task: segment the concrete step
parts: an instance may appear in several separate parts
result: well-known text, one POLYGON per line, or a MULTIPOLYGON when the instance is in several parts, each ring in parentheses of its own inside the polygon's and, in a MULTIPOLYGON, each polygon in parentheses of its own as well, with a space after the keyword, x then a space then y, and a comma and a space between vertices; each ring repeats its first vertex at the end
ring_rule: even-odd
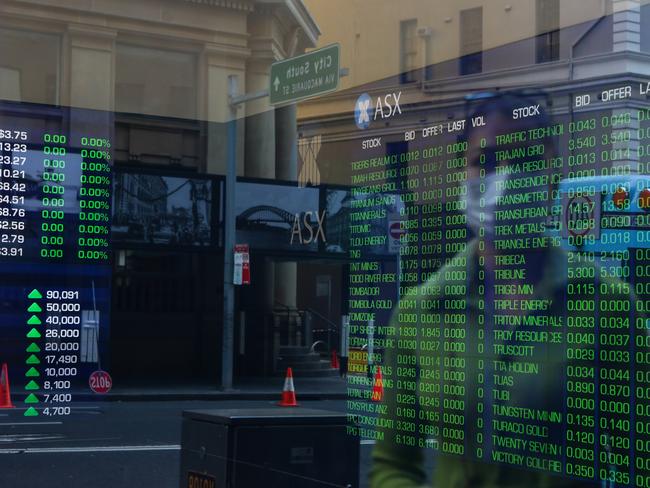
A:
POLYGON ((310 348, 303 346, 281 346, 279 349, 279 356, 283 357, 290 356, 296 356, 307 355, 311 354, 310 348))
POLYGON ((305 378, 328 377, 339 377, 339 371, 335 369, 331 369, 315 370, 308 370, 306 371, 293 369, 294 379, 295 377, 299 381, 300 378, 305 378))
POLYGON ((285 371, 287 367, 291 367, 295 371, 299 370, 304 371, 311 371, 331 369, 330 363, 329 361, 307 362, 294 362, 290 360, 282 360, 278 362, 278 367, 285 371))
POLYGON ((310 348, 302 346, 282 346, 279 351, 279 356, 277 366, 277 372, 278 376, 284 375, 286 371, 287 367, 291 367, 295 377, 334 377, 339 375, 338 370, 331 368, 330 361, 319 354, 310 351, 310 348))
POLYGON ((295 364, 304 364, 320 362, 322 359, 320 355, 313 353, 315 354, 298 355, 294 355, 280 356, 278 359, 283 362, 292 362, 295 364))

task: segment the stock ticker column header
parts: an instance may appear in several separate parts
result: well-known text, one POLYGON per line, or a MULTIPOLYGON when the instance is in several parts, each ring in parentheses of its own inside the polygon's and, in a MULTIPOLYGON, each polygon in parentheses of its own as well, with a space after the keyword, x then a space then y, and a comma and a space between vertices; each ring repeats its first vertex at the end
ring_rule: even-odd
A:
POLYGON ((350 373, 348 377, 348 414, 358 422, 360 435, 376 440, 374 478, 388 477, 396 465, 414 466, 413 448, 450 458, 436 470, 442 481, 454 473, 481 471, 495 479, 509 479, 524 467, 532 480, 552 476, 639 486, 650 484, 648 367, 650 355, 647 322, 650 227, 648 134, 647 81, 637 80, 598 85, 573 92, 532 90, 476 93, 466 97, 454 107, 406 108, 398 94, 361 95, 356 104, 357 147, 351 160, 350 242, 350 373), (386 393, 380 401, 372 393, 379 376, 386 393), (385 130, 387 118, 396 129, 385 130))

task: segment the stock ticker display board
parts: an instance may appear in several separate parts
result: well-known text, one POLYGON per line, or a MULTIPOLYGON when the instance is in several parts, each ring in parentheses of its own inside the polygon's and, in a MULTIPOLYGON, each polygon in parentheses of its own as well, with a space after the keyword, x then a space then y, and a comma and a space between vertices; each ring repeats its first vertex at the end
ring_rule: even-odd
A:
POLYGON ((5 103, 0 106, 0 299, 0 323, 3 329, 0 353, 3 363, 3 385, 11 384, 14 392, 24 392, 19 401, 21 409, 7 410, 8 415, 33 417, 37 421, 70 415, 73 389, 81 387, 88 391, 89 374, 100 367, 100 359, 107 340, 110 306, 110 236, 112 165, 111 158, 110 121, 106 113, 27 104, 5 103))
POLYGON ((358 130, 355 157, 350 160, 352 190, 350 204, 350 263, 348 413, 358 424, 358 434, 377 440, 377 451, 401 460, 414 446, 465 462, 538 471, 603 484, 650 486, 650 117, 646 81, 622 81, 573 93, 542 91, 478 93, 437 110, 435 105, 416 126, 392 104, 392 133, 384 127, 386 99, 361 96, 355 114, 358 130))

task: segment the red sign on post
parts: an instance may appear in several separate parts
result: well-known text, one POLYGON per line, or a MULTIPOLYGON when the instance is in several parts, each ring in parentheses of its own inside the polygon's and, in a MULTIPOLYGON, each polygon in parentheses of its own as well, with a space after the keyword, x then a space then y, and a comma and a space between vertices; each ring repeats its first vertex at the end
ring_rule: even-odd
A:
POLYGON ((250 263, 249 246, 246 244, 236 244, 234 251, 234 270, 233 283, 236 285, 249 285, 251 281, 250 272, 250 263))
POLYGON ((398 254, 401 246, 401 237, 406 234, 406 231, 402 228, 402 224, 401 220, 388 220, 388 252, 391 254, 398 254))
POLYGON ((393 239, 399 240, 401 236, 405 234, 406 232, 401 226, 401 221, 394 221, 389 223, 389 229, 390 237, 393 239))
POLYGON ((112 386, 112 379, 109 373, 103 370, 99 370, 92 373, 89 378, 89 385, 91 389, 94 393, 102 394, 106 394, 111 390, 112 386))

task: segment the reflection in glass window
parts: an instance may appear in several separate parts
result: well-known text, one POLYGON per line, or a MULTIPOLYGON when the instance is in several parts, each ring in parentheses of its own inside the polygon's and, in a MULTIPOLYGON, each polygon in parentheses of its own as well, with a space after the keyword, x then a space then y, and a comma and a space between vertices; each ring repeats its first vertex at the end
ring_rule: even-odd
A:
POLYGON ((479 7, 460 11, 460 46, 461 50, 460 67, 460 75, 466 75, 473 74, 482 72, 483 66, 483 7, 479 7))
POLYGON ((116 110, 121 112, 140 113, 175 117, 192 118, 196 116, 197 92, 197 70, 196 59, 193 54, 141 47, 122 45, 118 45, 116 60, 116 77, 115 100, 116 110))
POLYGON ((418 45, 417 32, 417 19, 401 20, 400 27, 400 44, 401 66, 401 82, 406 83, 415 81, 414 73, 417 66, 418 45))
POLYGON ((557 60, 559 59, 559 49, 560 45, 559 34, 560 12, 559 0, 537 0, 536 9, 536 22, 537 26, 536 49, 536 62, 539 63, 557 60))
POLYGON ((58 36, 8 29, 0 29, 0 98, 7 100, 54 104, 58 103, 59 41, 58 36))

